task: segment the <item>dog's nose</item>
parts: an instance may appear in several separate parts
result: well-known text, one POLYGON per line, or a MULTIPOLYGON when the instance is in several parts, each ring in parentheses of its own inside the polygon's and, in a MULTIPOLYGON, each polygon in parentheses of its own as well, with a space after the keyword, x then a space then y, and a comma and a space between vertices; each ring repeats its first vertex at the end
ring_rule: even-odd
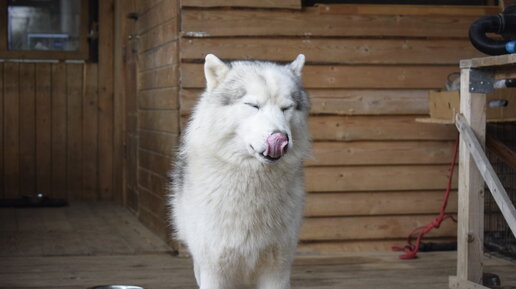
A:
POLYGON ((284 133, 276 132, 267 137, 266 142, 266 149, 263 155, 272 158, 278 158, 284 155, 286 152, 288 145, 289 142, 288 135, 284 133))

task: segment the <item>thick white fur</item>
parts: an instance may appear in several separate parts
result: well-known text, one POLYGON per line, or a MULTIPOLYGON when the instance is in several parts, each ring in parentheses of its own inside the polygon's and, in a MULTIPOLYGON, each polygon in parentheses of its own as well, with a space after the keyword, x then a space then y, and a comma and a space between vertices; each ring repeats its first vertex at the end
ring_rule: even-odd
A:
POLYGON ((305 57, 301 55, 293 62, 284 66, 271 63, 237 62, 226 64, 213 55, 207 55, 205 65, 205 76, 207 80, 207 89, 198 102, 182 139, 176 171, 173 177, 181 179, 174 183, 171 197, 172 219, 178 238, 186 244, 193 258, 195 275, 200 289, 231 289, 249 286, 253 288, 284 289, 290 288, 290 271, 303 211, 304 189, 302 163, 309 147, 309 138, 307 130, 308 101, 305 107, 297 107, 292 95, 300 92, 300 80, 305 57), (272 162, 259 156, 266 146, 266 137, 277 131, 287 133, 290 140, 287 153, 278 161, 272 162), (230 104, 221 104, 220 97, 232 93, 242 93, 241 97, 230 104), (220 91, 223 83, 229 79, 235 80, 237 89, 220 91), (244 89, 239 88, 244 83, 244 89))

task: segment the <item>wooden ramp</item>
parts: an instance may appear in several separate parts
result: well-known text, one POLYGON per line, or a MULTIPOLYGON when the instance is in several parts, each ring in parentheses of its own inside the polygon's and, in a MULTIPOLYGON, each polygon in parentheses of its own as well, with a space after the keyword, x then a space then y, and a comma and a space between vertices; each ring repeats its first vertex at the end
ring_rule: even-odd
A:
MULTIPOLYGON (((44 289, 82 289, 101 284, 125 284, 138 285, 150 289, 196 288, 190 259, 173 257, 165 243, 151 233, 126 209, 107 203, 89 203, 85 204, 73 204, 69 207, 50 209, 0 209, 0 289, 44 289)), ((344 288, 397 288, 446 288, 449 275, 455 274, 456 256, 455 252, 423 253, 415 260, 399 260, 395 252, 380 252, 368 253, 358 252, 341 255, 301 255, 297 257, 292 273, 292 287, 325 289, 344 288)), ((504 285, 516 285, 516 263, 488 256, 485 261, 486 271, 499 274, 504 285)))

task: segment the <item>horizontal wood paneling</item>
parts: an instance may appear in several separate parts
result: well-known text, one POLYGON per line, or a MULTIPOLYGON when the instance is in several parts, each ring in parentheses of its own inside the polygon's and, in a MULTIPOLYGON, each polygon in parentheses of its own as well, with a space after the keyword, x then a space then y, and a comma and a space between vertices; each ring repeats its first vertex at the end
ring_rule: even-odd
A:
POLYGON ((181 7, 243 7, 266 8, 280 8, 297 9, 301 9, 301 1, 297 0, 254 0, 250 1, 232 0, 213 0, 209 1, 197 0, 181 0, 181 7))
MULTIPOLYGON (((306 218, 301 235, 301 251, 387 250, 393 245, 403 244, 407 234, 414 226, 430 222, 439 209, 447 179, 456 130, 453 126, 418 123, 414 120, 428 114, 428 90, 443 88, 449 74, 458 71, 458 63, 460 59, 482 56, 469 43, 467 33, 470 24, 479 17, 499 13, 499 8, 482 6, 363 5, 357 4, 325 5, 299 10, 247 8, 243 9, 221 8, 213 3, 184 5, 181 11, 182 37, 179 44, 180 54, 180 115, 184 124, 205 85, 202 66, 206 54, 212 53, 224 60, 247 59, 265 59, 284 63, 293 60, 300 52, 306 55, 307 63, 303 70, 303 83, 311 98, 312 106, 309 126, 313 143, 312 156, 306 160, 305 181, 308 194, 305 212, 306 218)), ((448 240, 454 236, 455 223, 450 222, 430 236, 431 240, 448 240)), ((457 204, 455 191, 450 199, 449 212, 455 212, 457 204)))
POLYGON ((184 38, 181 42, 181 58, 185 61, 196 61, 203 60, 207 53, 212 53, 223 59, 265 59, 277 61, 292 61, 299 53, 303 53, 309 63, 388 64, 456 64, 461 59, 479 57, 483 55, 473 47, 468 39, 359 39, 337 38, 234 38, 224 37, 226 38, 184 38))
MULTIPOLYGON (((305 8, 302 12, 281 10, 277 11, 271 10, 214 10, 182 9, 182 30, 184 36, 191 37, 199 37, 258 36, 305 36, 360 37, 369 36, 376 37, 380 36, 387 37, 451 37, 466 38, 469 27, 479 16, 473 15, 402 15, 397 14, 389 15, 382 15, 378 14, 364 15, 332 13, 322 13, 316 8, 305 8)), ((445 12, 449 7, 443 8, 445 12)))
POLYGON ((167 0, 153 1, 135 0, 137 12, 142 13, 136 24, 134 34, 140 37, 134 41, 137 63, 137 92, 135 134, 137 161, 131 173, 135 178, 135 188, 138 198, 133 206, 138 208, 137 214, 142 222, 161 237, 167 240, 171 238, 166 201, 168 190, 168 175, 171 168, 178 140, 179 130, 180 106, 178 97, 179 77, 178 39, 179 15, 179 0, 167 0))
MULTIPOLYGON (((330 217, 345 216, 395 215, 428 214, 438 214, 444 197, 444 191, 406 191, 402 192, 364 192, 342 193, 311 193, 307 195, 307 200, 305 208, 305 216, 310 217, 321 217, 326 216, 330 217)), ((452 192, 447 212, 457 213, 457 197, 456 192, 452 192)))
POLYGON ((141 52, 144 52, 151 49, 155 49, 160 46, 164 44, 169 43, 176 40, 177 31, 176 18, 170 18, 167 22, 163 23, 148 30, 144 33, 140 35, 140 43, 139 48, 141 52))
POLYGON ((316 141, 351 141, 374 140, 447 140, 454 139, 456 132, 455 128, 451 125, 427 124, 419 123, 415 121, 415 116, 377 116, 373 117, 357 116, 314 116, 309 119, 309 126, 311 133, 312 139, 316 141))
POLYGON ((139 92, 138 103, 140 109, 166 109, 173 110, 179 108, 178 101, 177 88, 173 87, 171 88, 162 88, 145 90, 139 92))
POLYGON ((155 130, 171 133, 178 133, 178 111, 174 110, 140 110, 139 115, 139 129, 155 130))
POLYGON ((163 218, 163 222, 167 222, 166 216, 168 215, 166 200, 162 197, 147 189, 139 186, 139 203, 143 208, 147 208, 151 209, 152 213, 159 217, 163 218))
POLYGON ((321 14, 340 14, 363 15, 420 15, 429 16, 433 15, 438 16, 477 16, 492 15, 500 12, 500 7, 496 6, 465 6, 455 5, 451 6, 435 5, 395 5, 391 4, 387 5, 364 5, 342 4, 337 4, 327 5, 321 4, 316 7, 321 14))
POLYGON ((150 50, 149 50, 139 55, 138 60, 139 70, 144 71, 149 70, 154 68, 158 68, 170 65, 177 65, 177 60, 175 56, 177 52, 177 42, 171 42, 150 50))
POLYGON ((176 87, 178 79, 177 68, 173 66, 165 66, 167 67, 158 68, 154 70, 147 71, 139 73, 139 85, 140 89, 150 89, 170 87, 176 87))
POLYGON ((177 146, 178 138, 177 134, 155 131, 150 131, 142 130, 139 132, 140 136, 140 140, 139 144, 142 148, 160 153, 166 155, 173 156, 176 146, 177 146))
POLYGON ((177 10, 178 6, 177 1, 167 0, 158 2, 146 11, 139 16, 137 23, 137 33, 141 34, 159 25, 167 22, 171 19, 170 15, 175 15, 177 18, 177 10))
MULTIPOLYGON (((406 66, 378 66, 372 65, 368 66, 358 65, 353 66, 345 65, 313 65, 304 67, 303 74, 303 83, 306 88, 333 88, 396 89, 437 89, 443 87, 444 81, 442 78, 453 72, 458 72, 458 66, 422 66, 418 65, 406 66)), ((200 64, 182 64, 182 88, 202 88, 206 85, 203 75, 203 66, 200 64)))
POLYGON ((143 187, 157 195, 163 198, 167 197, 169 193, 168 191, 170 184, 167 178, 163 176, 144 168, 139 168, 138 173, 139 186, 143 187))
POLYGON ((450 141, 392 141, 388 142, 380 141, 356 141, 354 142, 316 142, 312 144, 311 156, 304 162, 308 166, 327 166, 360 165, 383 165, 388 164, 392 165, 413 164, 450 164, 454 144, 450 141))
POLYGON ((163 177, 167 176, 170 169, 171 169, 172 159, 170 156, 165 155, 161 154, 151 151, 140 148, 138 152, 139 156, 139 166, 143 168, 147 169, 163 177))
POLYGON ((308 89, 307 91, 311 100, 311 114, 318 114, 355 115, 388 115, 427 114, 429 109, 428 104, 428 90, 371 90, 367 89, 363 90, 347 89, 308 89))
MULTIPOLYGON (((401 238, 366 240, 349 240, 327 241, 314 241, 310 242, 306 241, 301 241, 297 247, 297 252, 302 253, 314 254, 315 253, 330 254, 346 252, 360 252, 359 254, 364 254, 361 252, 385 251, 391 252, 393 247, 398 247, 406 245, 407 239, 406 241, 407 235, 401 238)), ((454 241, 457 237, 445 237, 441 238, 437 237, 431 237, 425 236, 425 242, 445 242, 449 243, 454 241)))
MULTIPOLYGON (((366 89, 362 90, 352 89, 306 89, 311 101, 311 113, 316 115, 323 114, 346 115, 386 115, 427 114, 429 109, 428 104, 428 90, 374 90, 366 89)), ((198 99, 203 89, 182 89, 180 93, 181 95, 181 113, 183 116, 191 113, 192 108, 198 99)))
MULTIPOLYGON (((307 192, 333 192, 356 191, 389 191, 412 190, 437 190, 446 187, 446 177, 448 174, 448 165, 435 165, 431 166, 365 166, 321 167, 309 167, 305 168, 305 180, 307 192)), ((457 176, 454 174, 453 188, 457 188, 457 176)))
MULTIPOLYGON (((302 229, 300 234, 300 238, 305 241, 326 241, 345 240, 368 239, 382 239, 386 236, 393 238, 402 238, 407 236, 407 228, 413 228, 431 223, 435 216, 433 215, 417 215, 413 216, 376 216, 338 217, 316 218, 305 218, 302 229)), ((445 221, 438 230, 433 230, 427 234, 430 237, 452 237, 456 235, 456 224, 450 221, 445 221)))

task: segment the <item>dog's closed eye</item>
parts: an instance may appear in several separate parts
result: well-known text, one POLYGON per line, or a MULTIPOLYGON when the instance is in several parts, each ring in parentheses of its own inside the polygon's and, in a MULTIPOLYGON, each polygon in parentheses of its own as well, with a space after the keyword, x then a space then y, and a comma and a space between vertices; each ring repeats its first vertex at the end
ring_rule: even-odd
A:
POLYGON ((244 103, 244 104, 254 108, 256 109, 260 109, 260 106, 256 104, 252 103, 246 103, 248 102, 244 103))

